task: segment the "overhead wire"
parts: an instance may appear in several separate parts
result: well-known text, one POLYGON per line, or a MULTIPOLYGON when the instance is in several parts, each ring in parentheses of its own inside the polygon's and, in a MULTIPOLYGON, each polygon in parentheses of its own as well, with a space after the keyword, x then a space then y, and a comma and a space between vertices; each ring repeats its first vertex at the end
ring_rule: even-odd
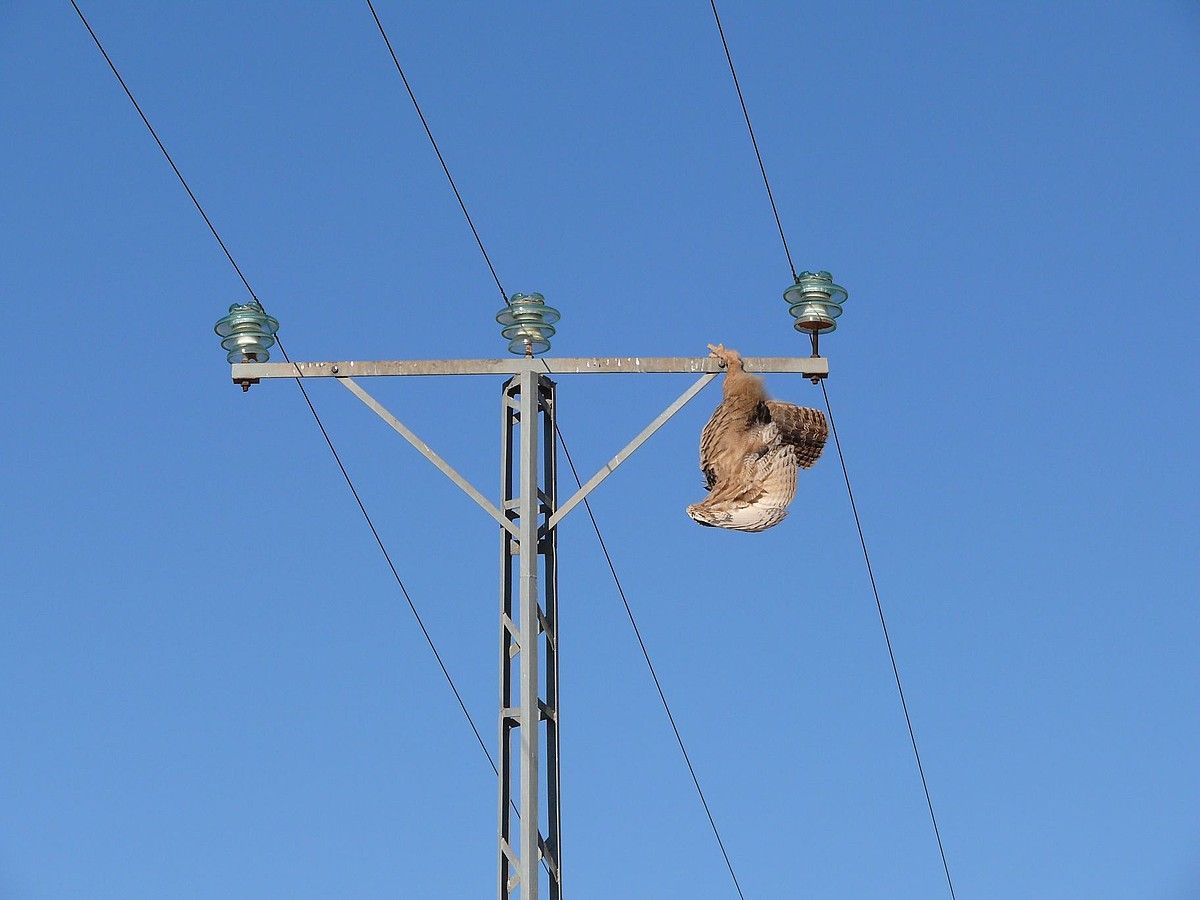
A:
POLYGON ((479 233, 468 211, 466 204, 452 175, 407 77, 381 20, 371 0, 366 0, 367 5, 409 97, 448 181, 494 281, 505 303, 509 304, 509 298, 503 287, 496 269, 483 243, 479 233))
MULTIPOLYGON (((738 895, 743 900, 744 895, 725 844, 699 780, 675 718, 667 699, 659 677, 611 556, 589 501, 586 497, 581 501, 587 513, 648 669, 693 783, 738 895)), ((577 485, 582 489, 582 481, 562 434, 555 422, 555 432, 577 485)))
POLYGON ((823 378, 820 383, 831 430, 848 494, 850 504, 874 598, 909 736, 930 816, 950 895, 954 898, 955 892, 935 812, 903 686, 902 681, 868 550, 849 475, 825 383, 823 378))
POLYGON ((797 273, 785 234, 781 219, 752 124, 751 120, 717 8, 715 0, 710 0, 710 4, 735 88, 772 211, 784 251, 794 280, 798 278, 797 273))
MULTIPOLYGON (((493 772, 499 771, 444 661, 402 579, 360 495, 302 381, 303 373, 292 361, 281 339, 276 339, 284 359, 296 369, 295 382, 431 651, 493 772)), ((826 387, 822 381, 821 386, 876 605, 951 897, 956 896, 889 632, 826 387)), ((603 536, 589 502, 584 498, 584 505, 678 744, 739 896, 744 896, 726 848, 704 793, 603 536)), ((263 304, 133 94, 76 0, 69 1, 142 121, 253 301, 262 309, 263 304)), ((506 304, 508 297, 436 141, 371 0, 365 0, 491 274, 506 304)), ((709 0, 781 240, 793 277, 796 271, 715 1, 709 0)), ((577 484, 583 484, 557 424, 555 431, 577 484)))
MULTIPOLYGON (((498 768, 492 755, 482 738, 478 728, 425 623, 409 593, 344 463, 302 382, 303 372, 289 357, 282 341, 277 338, 277 343, 286 362, 293 366, 297 374, 294 380, 327 445, 399 588, 462 712, 494 772, 498 774, 498 768)), ((69 0, 111 70, 223 252, 247 290, 255 304, 265 311, 263 305, 161 139, 147 117, 93 28, 76 1, 69 0)))
MULTIPOLYGON (((495 774, 498 768, 435 644, 318 412, 302 382, 303 373, 288 355, 282 339, 277 337, 277 343, 286 362, 295 368, 297 375, 294 380, 383 556, 472 731, 495 774)), ((629 620, 692 780, 739 896, 744 897, 725 844, 718 828, 631 607, 589 501, 585 499, 584 504, 629 620)), ((224 254, 255 303, 266 312, 263 304, 184 176, 76 1, 69 0, 106 62, 224 254)), ((367 5, 464 216, 496 285, 506 303, 508 297, 423 112, 371 0, 366 0, 367 5)), ((555 430, 577 484, 583 484, 557 424, 555 430)))
MULTIPOLYGON (((952 900, 957 899, 925 772, 918 747, 898 665, 888 629, 862 526, 833 416, 825 383, 821 378, 820 384, 852 511, 883 634, 918 770, 947 884, 952 900)), ((745 121, 793 279, 798 277, 751 121, 715 0, 710 0, 710 5, 745 121)))
MULTIPOLYGON (((592 509, 586 497, 583 502, 652 678, 699 797, 739 896, 744 897, 725 845, 703 791, 674 716, 668 703, 659 678, 592 509)), ((437 143, 426 118, 413 91, 384 26, 371 0, 365 0, 411 101, 415 109, 484 259, 506 303, 508 299, 495 268, 437 143)), ((556 422, 555 431, 577 484, 582 485, 578 472, 556 422)))

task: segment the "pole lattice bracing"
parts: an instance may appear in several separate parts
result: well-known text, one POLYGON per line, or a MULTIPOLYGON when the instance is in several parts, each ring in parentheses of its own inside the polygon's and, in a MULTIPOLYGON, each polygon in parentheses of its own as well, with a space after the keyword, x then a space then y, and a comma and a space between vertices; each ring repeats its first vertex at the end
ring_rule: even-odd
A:
POLYGON ((502 396, 502 506, 505 517, 516 524, 516 536, 508 528, 501 528, 500 631, 499 798, 498 896, 503 900, 516 894, 525 900, 537 900, 544 870, 550 900, 561 899, 558 694, 556 529, 548 526, 557 504, 554 403, 554 382, 528 369, 506 383, 502 396), (546 803, 543 818, 540 801, 543 774, 546 803))

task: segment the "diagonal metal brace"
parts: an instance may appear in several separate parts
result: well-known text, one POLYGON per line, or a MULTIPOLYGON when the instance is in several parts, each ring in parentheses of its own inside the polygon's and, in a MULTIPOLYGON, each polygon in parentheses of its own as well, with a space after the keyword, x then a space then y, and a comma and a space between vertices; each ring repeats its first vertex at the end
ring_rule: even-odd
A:
POLYGON ((464 477, 459 473, 413 432, 349 377, 337 377, 338 381, 355 395, 440 470, 506 530, 515 537, 520 537, 515 523, 505 516, 464 477))
POLYGON ((716 378, 716 372, 703 375, 670 405, 637 436, 606 464, 550 516, 546 526, 548 530, 552 529, 577 505, 585 499, 588 494, 602 482, 660 428, 716 378))

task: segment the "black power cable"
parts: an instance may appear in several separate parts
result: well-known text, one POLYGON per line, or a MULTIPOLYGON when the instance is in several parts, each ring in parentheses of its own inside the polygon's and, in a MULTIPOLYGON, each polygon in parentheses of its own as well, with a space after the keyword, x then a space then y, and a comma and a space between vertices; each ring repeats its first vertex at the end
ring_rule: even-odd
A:
POLYGON ((366 0, 367 5, 411 101, 467 222, 488 268, 505 303, 510 302, 484 245, 434 136, 397 56, 387 33, 371 1, 366 0))
MULTIPOLYGON (((398 585, 405 600, 436 660, 475 737, 494 771, 498 773, 498 768, 480 733, 419 612, 400 576, 351 478, 302 381, 303 374, 288 355, 281 340, 277 342, 285 360, 295 368, 297 375, 294 379, 331 453, 398 585)), ((71 4, 127 96, 223 252, 254 301, 262 309, 262 304, 210 219, 147 117, 76 1, 70 0, 71 4)))
MULTIPOLYGON (((648 669, 692 780, 739 897, 745 899, 725 845, 687 750, 638 624, 595 516, 586 497, 582 501, 590 520, 648 669)), ((577 486, 582 488, 582 482, 569 450, 555 422, 556 436, 563 450, 577 486)), ((548 371, 550 367, 542 360, 548 371)))
MULTIPOLYGON (((820 381, 829 420, 840 462, 871 585, 910 739, 931 819, 950 894, 954 900, 955 892, 934 809, 905 696, 898 666, 888 630, 860 519, 856 506, 842 450, 834 422, 825 383, 820 381)), ((715 0, 709 1, 744 117, 784 250, 794 281, 797 275, 769 181, 718 12, 715 0)), ((814 332, 813 339, 815 348, 816 336, 814 332)))
POLYGON ((784 232, 779 213, 751 121, 717 9, 715 0, 710 0, 711 9, 716 23, 729 68, 758 164, 787 260, 794 280, 798 277, 784 232))
MULTIPOLYGON (((586 498, 584 504, 631 624, 688 769, 739 896, 744 898, 730 859, 687 751, 646 646, 595 517, 586 498)), ((410 99, 488 268, 505 302, 509 301, 495 269, 423 112, 395 52, 392 44, 371 0, 365 0, 410 99)), ((555 430, 577 484, 582 484, 568 449, 556 423, 555 430)))
POLYGON ((895 681, 915 758, 951 897, 955 899, 955 892, 935 813, 903 687, 900 674, 869 555, 847 468, 831 408, 827 390, 823 378, 820 382, 831 430, 833 436, 865 562, 895 681))

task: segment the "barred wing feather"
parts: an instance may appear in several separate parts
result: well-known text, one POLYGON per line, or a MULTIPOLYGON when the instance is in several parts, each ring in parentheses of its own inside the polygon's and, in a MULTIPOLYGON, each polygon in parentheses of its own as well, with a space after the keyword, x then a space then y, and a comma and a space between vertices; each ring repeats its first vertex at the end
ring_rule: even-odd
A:
POLYGON ((782 440, 796 448, 796 464, 803 468, 811 468, 821 455, 828 436, 828 428, 824 414, 820 410, 796 405, 776 400, 768 400, 766 404, 770 413, 771 420, 777 425, 782 440))

